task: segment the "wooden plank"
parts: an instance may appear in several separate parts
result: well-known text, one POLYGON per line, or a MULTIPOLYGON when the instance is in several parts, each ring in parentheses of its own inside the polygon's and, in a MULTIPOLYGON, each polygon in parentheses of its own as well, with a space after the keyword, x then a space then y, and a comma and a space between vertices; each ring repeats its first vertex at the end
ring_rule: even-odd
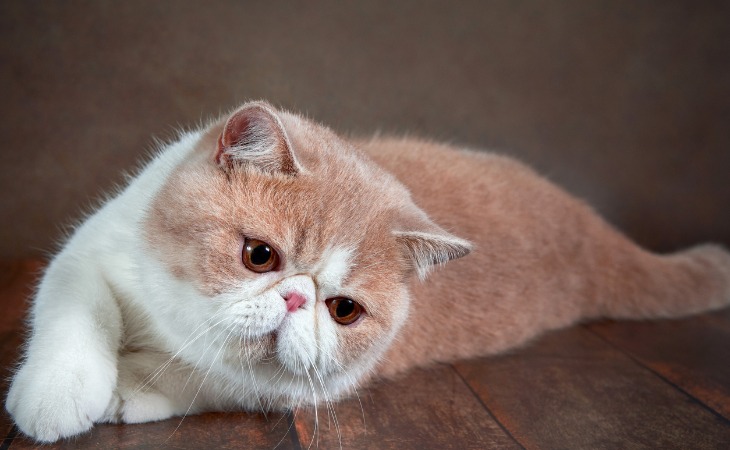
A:
POLYGON ((0 316, 0 330, 8 330, 16 328, 21 328, 26 314, 28 302, 37 281, 44 266, 42 262, 35 260, 26 260, 24 261, 8 261, 0 262, 0 305, 2 305, 3 312, 0 316))
POLYGON ((19 356, 21 344, 23 340, 23 336, 21 332, 17 331, 0 331, 0 394, 1 392, 0 401, 0 443, 10 433, 13 423, 5 409, 4 403, 13 369, 19 356))
POLYGON ((98 425, 91 432, 81 436, 50 445, 39 446, 24 436, 17 436, 10 447, 14 450, 42 448, 43 450, 60 449, 95 449, 102 448, 125 449, 158 449, 162 448, 211 449, 288 449, 297 448, 292 441, 288 422, 284 414, 270 414, 266 417, 262 414, 232 413, 210 413, 201 415, 187 417, 181 422, 180 417, 164 421, 133 425, 98 425))
POLYGON ((324 407, 318 408, 319 426, 315 427, 315 415, 312 409, 298 410, 294 419, 302 448, 387 449, 422 448, 455 449, 520 448, 484 408, 452 367, 443 365, 431 369, 414 371, 404 378, 390 382, 384 382, 359 393, 360 400, 355 398, 334 404, 337 426, 324 407))
POLYGON ((18 359, 23 339, 22 329, 27 307, 27 300, 31 294, 43 264, 38 261, 30 260, 26 261, 6 261, 0 262, 0 304, 3 312, 0 316, 0 390, 2 403, 0 407, 0 440, 6 439, 12 428, 12 420, 5 410, 4 403, 13 369, 18 359))
POLYGON ((527 448, 580 448, 603 449, 628 448, 726 448, 730 440, 730 423, 700 404, 585 329, 577 327, 547 335, 532 345, 513 354, 460 363, 455 366, 500 422, 527 448))
POLYGON ((623 322, 619 323, 607 322, 591 324, 588 328, 603 338, 704 403, 726 418, 730 420, 730 309, 720 312, 682 320, 650 322, 623 322))

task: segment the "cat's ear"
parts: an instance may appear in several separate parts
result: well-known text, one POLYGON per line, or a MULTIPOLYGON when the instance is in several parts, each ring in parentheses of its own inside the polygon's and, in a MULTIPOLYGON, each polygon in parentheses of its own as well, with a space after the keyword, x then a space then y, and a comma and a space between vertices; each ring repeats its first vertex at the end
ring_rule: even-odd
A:
POLYGON ((279 117, 275 109, 265 102, 254 102, 245 104, 237 110, 228 118, 222 131, 218 138, 215 161, 223 170, 228 170, 237 164, 250 164, 268 172, 294 175, 300 171, 300 167, 294 155, 290 141, 279 117))
POLYGON ((444 264, 449 261, 466 255, 472 250, 472 244, 468 241, 452 235, 435 224, 423 214, 418 219, 415 223, 411 220, 407 230, 393 232, 397 241, 401 245, 420 279, 424 279, 434 266, 444 264))

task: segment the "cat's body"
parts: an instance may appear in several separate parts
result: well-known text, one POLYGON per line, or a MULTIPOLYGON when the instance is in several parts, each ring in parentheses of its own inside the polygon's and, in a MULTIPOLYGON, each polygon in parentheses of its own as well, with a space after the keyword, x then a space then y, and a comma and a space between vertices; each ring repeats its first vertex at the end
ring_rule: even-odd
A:
POLYGON ((704 245, 670 255, 657 255, 641 249, 600 218, 591 208, 513 159, 486 152, 458 152, 444 145, 408 140, 375 140, 361 143, 361 148, 408 187, 414 199, 438 224, 475 244, 475 250, 466 258, 455 260, 430 274, 426 282, 412 281, 410 289, 413 306, 409 318, 380 369, 388 373, 437 360, 444 361, 500 352, 525 342, 546 330, 560 328, 578 321, 600 318, 630 319, 679 317, 730 304, 730 257, 720 246, 704 245), (432 317, 449 317, 442 321, 432 317))
POLYGON ((495 353, 520 345, 541 332, 595 317, 635 318, 674 317, 721 307, 730 303, 730 256, 719 247, 705 246, 667 257, 643 252, 601 220, 592 210, 513 160, 489 154, 461 151, 421 141, 384 139, 350 144, 325 128, 254 102, 206 129, 185 135, 158 155, 127 188, 81 226, 48 268, 33 305, 32 332, 26 358, 12 385, 6 405, 22 431, 44 442, 83 432, 99 421, 141 422, 208 410, 279 409, 337 399, 374 376, 391 376, 417 365, 495 353), (473 245, 472 255, 437 269, 422 282, 432 265, 466 255, 473 245))

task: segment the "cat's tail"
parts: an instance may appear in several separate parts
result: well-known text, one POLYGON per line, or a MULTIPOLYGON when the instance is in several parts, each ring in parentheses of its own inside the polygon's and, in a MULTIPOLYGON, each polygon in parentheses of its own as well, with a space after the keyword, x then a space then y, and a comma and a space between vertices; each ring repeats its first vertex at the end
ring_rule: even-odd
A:
POLYGON ((616 319, 669 318, 680 317, 717 309, 730 305, 730 253, 720 245, 704 244, 682 251, 667 255, 658 255, 636 249, 612 259, 609 264, 610 277, 604 278, 605 284, 599 288, 601 293, 594 298, 599 300, 597 315, 616 319))

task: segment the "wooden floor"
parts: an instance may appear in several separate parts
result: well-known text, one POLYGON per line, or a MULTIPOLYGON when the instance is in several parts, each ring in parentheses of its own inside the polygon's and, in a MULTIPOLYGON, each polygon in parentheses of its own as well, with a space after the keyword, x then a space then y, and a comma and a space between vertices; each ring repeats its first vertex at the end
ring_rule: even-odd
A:
MULTIPOLYGON (((89 434, 44 448, 181 448, 202 449, 235 448, 290 449, 294 448, 397 449, 579 448, 586 449, 653 448, 705 448, 730 449, 730 310, 684 320, 646 323, 594 323, 550 334, 512 354, 419 370, 395 382, 386 382, 359 393, 359 398, 335 404, 336 420, 323 409, 319 411, 319 427, 315 426, 315 411, 301 410, 286 414, 208 414, 141 425, 97 426, 89 434)), ((36 261, 0 264, 0 361, 3 369, 1 390, 6 393, 8 374, 18 356, 23 334, 22 322, 30 288, 41 265, 36 261)), ((3 437, 0 449, 24 449, 38 446, 18 433, 4 411, 0 415, 3 437)))

